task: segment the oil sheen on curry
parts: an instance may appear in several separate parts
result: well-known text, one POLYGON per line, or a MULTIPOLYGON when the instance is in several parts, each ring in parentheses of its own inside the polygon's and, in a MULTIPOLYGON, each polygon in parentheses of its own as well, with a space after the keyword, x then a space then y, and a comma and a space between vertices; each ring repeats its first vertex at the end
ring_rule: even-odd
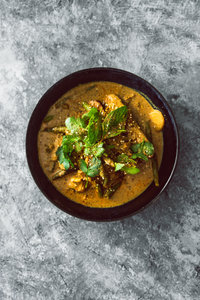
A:
POLYGON ((159 186, 158 169, 161 163, 163 148, 163 140, 162 129, 164 125, 164 119, 162 114, 145 95, 137 91, 117 83, 100 81, 80 85, 72 89, 62 96, 49 110, 41 125, 38 137, 38 150, 41 167, 48 178, 59 192, 70 199, 83 205, 91 207, 112 207, 121 205, 139 196, 154 181, 155 186, 159 186))

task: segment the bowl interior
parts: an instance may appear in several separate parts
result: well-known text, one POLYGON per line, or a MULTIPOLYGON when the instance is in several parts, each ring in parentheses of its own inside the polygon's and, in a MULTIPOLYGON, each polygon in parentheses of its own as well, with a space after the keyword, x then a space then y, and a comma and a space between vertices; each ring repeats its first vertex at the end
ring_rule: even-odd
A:
POLYGON ((131 73, 122 70, 109 68, 95 68, 93 69, 88 69, 76 72, 62 79, 52 86, 42 97, 35 108, 30 119, 27 130, 26 143, 26 150, 29 167, 32 175, 36 183, 45 196, 55 205, 64 211, 72 215, 83 219, 95 221, 112 221, 120 219, 136 213, 153 201, 163 190, 170 180, 174 171, 176 165, 178 154, 178 142, 179 142, 176 122, 169 106, 161 94, 150 84, 143 79, 131 73), (148 96, 152 101, 162 112, 165 118, 165 125, 163 131, 164 144, 163 157, 159 171, 160 187, 155 187, 153 183, 139 196, 133 200, 120 206, 109 208, 90 208, 77 203, 67 198, 55 189, 44 173, 39 162, 37 146, 37 136, 43 119, 52 105, 65 93, 72 88, 80 84, 94 81, 110 81, 122 84, 140 91, 148 96))

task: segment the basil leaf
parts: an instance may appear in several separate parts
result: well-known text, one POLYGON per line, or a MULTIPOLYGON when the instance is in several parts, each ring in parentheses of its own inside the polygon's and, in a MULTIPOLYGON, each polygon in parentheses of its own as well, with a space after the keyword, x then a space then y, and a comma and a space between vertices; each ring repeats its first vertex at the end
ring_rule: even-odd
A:
POLYGON ((134 175, 140 172, 140 171, 141 170, 136 167, 128 167, 124 166, 121 170, 122 170, 126 173, 129 174, 134 175))
POLYGON ((84 122, 90 119, 91 117, 99 114, 98 110, 96 108, 92 107, 89 112, 86 113, 82 115, 82 119, 84 122))
POLYGON ((63 164, 63 165, 67 171, 70 167, 70 163, 68 159, 64 159, 63 164))
POLYGON ((76 152, 81 152, 83 148, 84 145, 83 145, 82 141, 78 141, 76 142, 75 143, 75 148, 76 152))
POLYGON ((77 119, 74 117, 70 117, 66 119, 65 124, 68 130, 72 133, 77 133, 79 132, 81 128, 85 128, 86 126, 85 122, 81 118, 77 118, 77 119))
POLYGON ((85 173, 87 173, 87 169, 88 170, 86 162, 82 159, 80 159, 80 169, 85 173))
POLYGON ((113 131, 109 133, 106 137, 107 138, 111 138, 119 135, 124 132, 125 132, 127 131, 123 129, 121 130, 113 131))
POLYGON ((86 140, 86 145, 91 146, 89 145, 94 145, 101 137, 102 128, 101 125, 101 117, 99 113, 94 115, 90 118, 89 123, 87 127, 88 127, 88 136, 86 140))
POLYGON ((115 171, 121 170, 125 165, 126 164, 120 163, 115 163, 115 171))
POLYGON ((97 158, 93 157, 91 161, 89 163, 87 174, 88 176, 93 177, 97 176, 99 173, 100 172, 101 160, 97 158))
POLYGON ((127 106, 121 106, 123 107, 118 108, 113 111, 112 111, 106 116, 102 125, 103 131, 103 136, 105 136, 112 127, 116 126, 120 123, 124 121, 127 115, 127 110, 128 112, 127 106))
POLYGON ((95 144, 94 146, 90 147, 86 147, 84 150, 84 154, 87 155, 92 155, 96 157, 101 157, 102 155, 105 151, 105 149, 103 147, 103 143, 99 143, 101 144, 95 144))
POLYGON ((65 158, 63 150, 63 147, 62 146, 58 148, 56 152, 56 154, 60 163, 62 164, 65 158))
POLYGON ((62 144, 65 149, 65 153, 67 153, 71 154, 72 150, 73 152, 74 146, 76 151, 76 152, 80 152, 81 151, 83 147, 83 143, 81 142, 81 138, 80 136, 72 135, 74 136, 70 135, 66 135, 68 136, 63 136, 62 144))

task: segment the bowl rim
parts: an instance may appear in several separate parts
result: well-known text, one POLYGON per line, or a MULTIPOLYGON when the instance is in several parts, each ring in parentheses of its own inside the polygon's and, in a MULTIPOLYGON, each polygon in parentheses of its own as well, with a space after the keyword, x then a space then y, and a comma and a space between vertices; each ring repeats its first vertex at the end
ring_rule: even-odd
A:
MULTIPOLYGON (((171 180, 174 174, 177 165, 180 145, 178 127, 173 113, 168 103, 159 91, 150 83, 136 74, 123 70, 115 68, 101 67, 84 69, 72 73, 62 78, 51 86, 43 95, 35 106, 28 123, 26 135, 26 155, 29 168, 32 176, 36 184, 48 200, 64 212, 76 217, 89 221, 104 222, 120 220, 129 217, 138 213, 151 204, 155 202, 171 180), (80 76, 91 74, 91 71, 94 75, 100 72, 109 72, 116 75, 116 74, 133 78, 148 87, 155 95, 159 97, 159 101, 164 104, 164 106, 168 113, 169 117, 168 121, 171 122, 173 128, 176 145, 174 149, 175 150, 172 167, 170 173, 162 187, 156 195, 149 201, 134 211, 126 210, 121 213, 114 213, 116 209, 120 209, 133 202, 144 194, 146 190, 140 195, 134 199, 122 205, 108 208, 91 208, 75 202, 63 195, 57 190, 54 187, 47 178, 43 171, 39 175, 43 174, 46 179, 53 187, 52 191, 55 193, 58 198, 63 198, 72 205, 72 208, 64 206, 48 193, 46 189, 39 179, 36 173, 37 173, 32 160, 32 154, 34 155, 31 149, 33 128, 32 127, 37 121, 37 112, 41 105, 50 94, 67 80, 69 81, 80 76), (89 215, 84 214, 85 209, 92 211, 89 215), (111 211, 105 215, 104 214, 105 211, 111 211)), ((105 81, 116 82, 111 80, 90 80, 85 82, 105 81)), ((48 106, 47 112, 52 104, 56 102, 61 97, 59 97, 48 106)), ((63 93, 67 93, 68 89, 63 93)), ((38 166, 36 167, 40 168, 42 167, 38 166)))

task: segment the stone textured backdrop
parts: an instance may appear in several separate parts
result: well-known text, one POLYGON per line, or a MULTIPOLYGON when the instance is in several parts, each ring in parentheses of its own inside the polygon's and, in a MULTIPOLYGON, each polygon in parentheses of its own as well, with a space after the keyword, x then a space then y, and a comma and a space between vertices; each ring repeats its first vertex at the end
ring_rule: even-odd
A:
POLYGON ((26 0, 0 0, 0 7, 0 191, 0 299, 43 299, 138 300, 199 299, 200 289, 200 177, 199 169, 200 147, 200 22, 200 1, 173 1, 165 0, 128 1, 106 0, 102 1, 26 0), (42 95, 51 85, 61 78, 77 70, 97 66, 105 66, 121 68, 137 74, 153 84, 166 97, 174 112, 180 132, 181 144, 179 163, 173 180, 157 202, 136 216, 115 223, 91 223, 71 217, 54 207, 39 191, 29 172, 25 155, 25 137, 28 121, 35 106, 42 95))

